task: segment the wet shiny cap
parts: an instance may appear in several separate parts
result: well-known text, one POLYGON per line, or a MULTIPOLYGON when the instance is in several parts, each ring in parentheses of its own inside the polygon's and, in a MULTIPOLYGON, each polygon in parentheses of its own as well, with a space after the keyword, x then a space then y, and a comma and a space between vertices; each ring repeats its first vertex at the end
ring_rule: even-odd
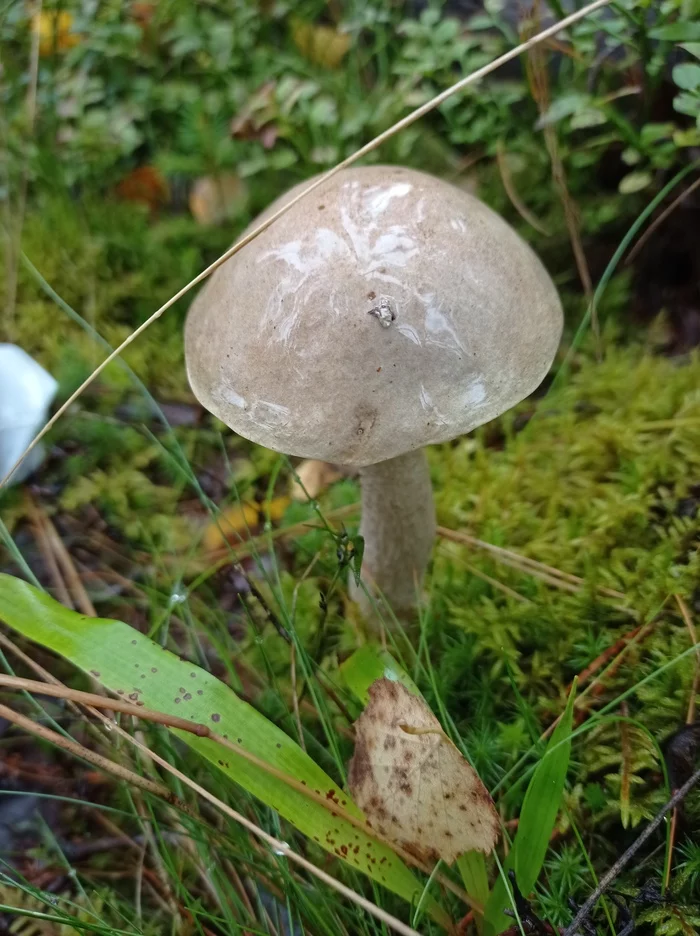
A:
MULTIPOLYGON (((190 308, 185 333, 187 370, 192 389, 202 404, 241 436, 280 452, 354 466, 370 465, 427 445, 452 439, 500 415, 536 389, 552 363, 562 332, 562 310, 555 287, 536 255, 505 221, 474 197, 433 176, 400 167, 382 166, 346 169, 301 201, 214 273, 190 308)), ((309 185, 308 180, 274 202, 249 230, 309 185)))

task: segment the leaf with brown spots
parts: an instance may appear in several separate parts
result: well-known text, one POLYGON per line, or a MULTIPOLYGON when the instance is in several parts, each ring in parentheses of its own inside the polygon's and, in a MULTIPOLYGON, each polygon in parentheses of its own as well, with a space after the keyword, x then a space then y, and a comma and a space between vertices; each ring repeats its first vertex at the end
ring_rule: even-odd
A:
MULTIPOLYGON (((326 850, 413 905, 424 897, 424 884, 386 844, 354 823, 362 819, 361 811, 313 759, 291 737, 209 672, 180 658, 121 621, 86 617, 64 606, 26 582, 0 572, 0 621, 32 640, 67 658, 84 672, 98 671, 103 685, 124 695, 136 704, 210 726, 235 746, 225 750, 211 738, 172 729, 179 739, 222 774, 216 781, 222 786, 227 778, 241 787, 326 850), (235 744, 276 770, 274 775, 236 752, 235 744), (315 792, 323 803, 309 797, 303 787, 315 792)), ((447 929, 450 920, 438 902, 428 894, 423 906, 447 929)))
POLYGON ((443 731, 437 719, 424 702, 398 682, 384 678, 374 682, 369 689, 370 701, 355 724, 356 738, 355 752, 349 767, 349 785, 351 793, 371 824, 382 836, 424 860, 441 858, 450 865, 459 855, 471 850, 488 853, 494 848, 498 835, 498 817, 488 792, 473 769, 443 731))

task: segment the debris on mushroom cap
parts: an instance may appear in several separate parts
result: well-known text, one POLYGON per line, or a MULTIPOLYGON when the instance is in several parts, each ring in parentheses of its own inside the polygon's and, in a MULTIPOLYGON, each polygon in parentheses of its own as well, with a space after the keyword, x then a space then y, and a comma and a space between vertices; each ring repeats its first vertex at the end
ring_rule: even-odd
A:
POLYGON ((412 693, 402 684, 385 678, 375 681, 369 689, 370 701, 355 725, 356 742, 354 755, 349 767, 349 789, 356 803, 362 809, 373 828, 390 841, 424 860, 443 858, 448 864, 468 850, 491 852, 498 838, 499 822, 491 797, 473 769, 444 733, 438 721, 422 699, 412 693))
MULTIPOLYGON (((193 304, 187 320, 185 341, 188 375, 195 394, 207 408, 244 437, 287 454, 363 467, 464 433, 509 409, 538 386, 551 365, 562 331, 562 311, 556 291, 541 262, 514 230, 478 199, 433 176, 400 167, 382 166, 346 169, 308 195, 215 272, 193 304)), ((289 191, 253 223, 255 227, 308 186, 308 181, 289 191)))

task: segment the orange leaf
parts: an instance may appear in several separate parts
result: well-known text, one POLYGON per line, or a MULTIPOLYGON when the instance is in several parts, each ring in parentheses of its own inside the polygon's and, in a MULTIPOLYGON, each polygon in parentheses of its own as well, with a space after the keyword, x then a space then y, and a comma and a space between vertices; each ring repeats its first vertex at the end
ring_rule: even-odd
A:
POLYGON ((167 182, 156 167, 148 165, 136 168, 131 172, 117 185, 116 192, 119 198, 126 201, 144 204, 153 212, 161 205, 166 204, 169 199, 169 190, 167 182))
POLYGON ((257 504, 246 502, 235 504, 224 510, 219 517, 217 522, 212 522, 206 527, 203 538, 204 547, 208 551, 215 551, 222 548, 229 541, 233 546, 249 537, 250 531, 259 526, 268 515, 272 523, 281 520, 290 502, 289 497, 276 497, 261 506, 257 504))
POLYGON ((234 545, 243 538, 247 538, 250 528, 257 526, 260 518, 257 506, 249 503, 239 503, 231 506, 223 511, 216 522, 210 523, 206 528, 203 539, 204 548, 208 551, 214 551, 221 548, 230 540, 234 545))

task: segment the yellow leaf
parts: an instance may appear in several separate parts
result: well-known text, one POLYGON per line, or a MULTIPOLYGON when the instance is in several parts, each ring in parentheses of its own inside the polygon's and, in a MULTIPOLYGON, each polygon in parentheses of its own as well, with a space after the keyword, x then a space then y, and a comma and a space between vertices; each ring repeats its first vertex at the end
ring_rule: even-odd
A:
POLYGON ((257 506, 247 503, 239 503, 225 509, 220 515, 217 522, 210 523, 206 528, 203 539, 204 548, 208 551, 213 551, 219 549, 225 545, 228 540, 234 544, 242 538, 247 537, 249 528, 257 526, 259 519, 259 512, 257 506))
POLYGON ((337 68, 346 54, 350 46, 350 36, 331 27, 323 25, 315 25, 296 18, 292 23, 291 31, 292 39, 297 48, 303 56, 314 64, 331 69, 337 68))
POLYGON ((249 531, 258 526, 268 514, 272 523, 281 520, 290 502, 288 497, 284 496, 272 499, 261 506, 253 503, 243 503, 235 504, 221 512, 217 522, 213 522, 208 525, 203 536, 203 543, 206 551, 215 551, 222 548, 228 541, 234 545, 242 540, 249 538, 249 531))
POLYGON ((291 483, 291 499, 304 502, 307 498, 315 498, 332 483, 342 477, 341 473, 332 465, 322 461, 309 458, 296 467, 296 476, 291 483))
POLYGON ((48 12, 43 11, 33 16, 33 28, 39 35, 39 51, 41 56, 49 56, 55 51, 64 51, 78 44, 82 39, 81 35, 72 31, 73 17, 69 12, 65 11, 58 12, 54 11, 48 12))
POLYGON ((384 678, 374 682, 369 689, 370 701, 355 725, 355 752, 349 767, 348 781, 351 794, 370 822, 385 838, 424 860, 442 859, 449 865, 460 855, 472 850, 488 853, 492 851, 498 838, 499 820, 490 795, 471 766, 444 733, 439 722, 423 700, 397 681, 384 678))
POLYGON ((273 498, 271 501, 264 503, 262 509, 263 516, 268 516, 273 523, 282 519, 286 510, 290 503, 290 498, 285 496, 273 498))

